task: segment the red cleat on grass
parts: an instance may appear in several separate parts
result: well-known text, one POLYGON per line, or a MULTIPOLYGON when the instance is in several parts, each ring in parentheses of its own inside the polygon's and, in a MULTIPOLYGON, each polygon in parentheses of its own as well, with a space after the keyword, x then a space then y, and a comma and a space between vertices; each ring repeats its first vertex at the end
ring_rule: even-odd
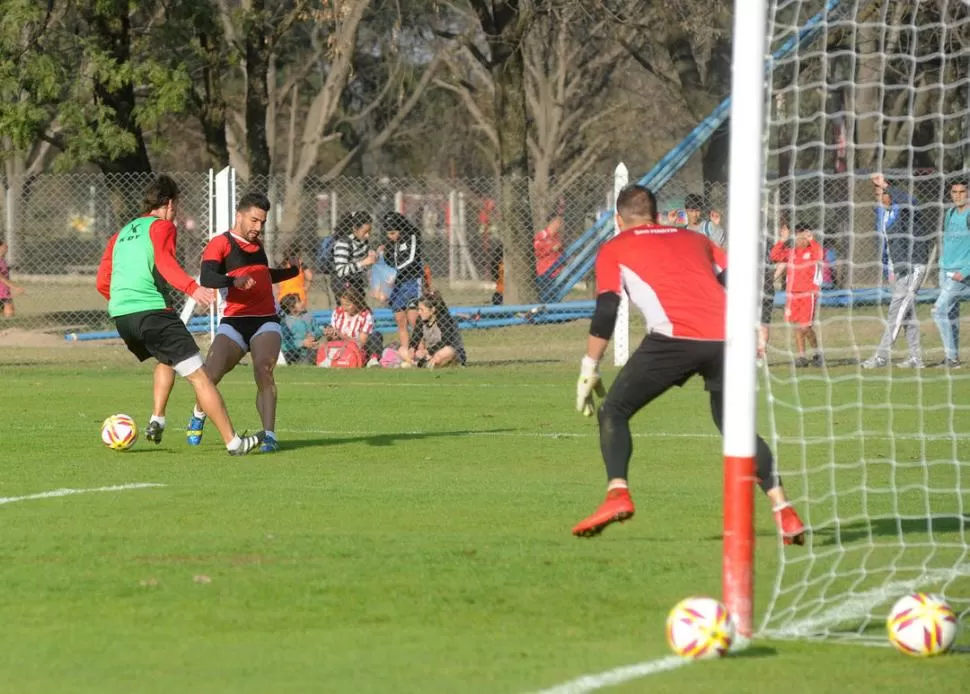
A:
POLYGON ((619 488, 608 491, 606 499, 594 513, 575 526, 572 530, 572 534, 578 537, 593 537, 599 534, 609 525, 615 522, 623 522, 633 517, 635 509, 628 490, 624 488, 619 488))
POLYGON ((784 545, 804 545, 806 529, 794 508, 790 505, 787 505, 774 512, 776 524, 782 536, 784 545))

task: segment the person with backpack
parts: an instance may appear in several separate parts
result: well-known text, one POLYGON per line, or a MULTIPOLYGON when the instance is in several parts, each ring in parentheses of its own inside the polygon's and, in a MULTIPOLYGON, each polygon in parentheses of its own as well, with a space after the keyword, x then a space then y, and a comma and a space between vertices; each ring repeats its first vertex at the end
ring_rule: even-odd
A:
POLYGON ((409 329, 414 327, 418 316, 417 303, 422 294, 422 285, 424 277, 424 264, 420 230, 402 214, 395 212, 387 212, 382 219, 382 228, 388 245, 379 249, 384 251, 387 263, 397 271, 395 281, 388 302, 394 316, 402 351, 408 343, 409 329))
POLYGON ((370 250, 368 242, 373 220, 369 213, 362 211, 356 211, 347 214, 339 220, 332 235, 321 244, 321 270, 331 275, 331 281, 334 297, 340 297, 344 289, 349 286, 359 289, 362 293, 366 293, 368 269, 377 262, 378 257, 375 251, 370 250))
POLYGON ((968 204, 968 185, 966 177, 951 182, 950 193, 954 206, 945 212, 940 249, 940 292, 932 310, 932 316, 939 330, 944 347, 945 357, 942 366, 951 369, 960 368, 959 349, 959 300, 968 296, 970 287, 970 208, 968 204))
POLYGON ((339 296, 339 304, 332 314, 330 324, 324 328, 323 335, 328 342, 323 345, 324 354, 322 359, 318 357, 318 365, 330 366, 334 359, 333 350, 341 352, 347 349, 356 353, 354 363, 341 364, 341 366, 379 366, 379 361, 383 348, 383 335, 375 329, 375 322, 373 314, 366 302, 364 293, 355 287, 347 286, 339 296))
POLYGON ((918 201, 908 194, 890 185, 882 174, 873 174, 872 178, 877 204, 876 214, 877 230, 888 258, 888 275, 892 290, 886 325, 875 355, 861 364, 864 369, 873 369, 888 366, 892 344, 904 328, 910 357, 897 365, 902 368, 923 368, 920 341, 920 327, 916 311, 916 295, 926 275, 932 243, 932 230, 917 213, 918 201))

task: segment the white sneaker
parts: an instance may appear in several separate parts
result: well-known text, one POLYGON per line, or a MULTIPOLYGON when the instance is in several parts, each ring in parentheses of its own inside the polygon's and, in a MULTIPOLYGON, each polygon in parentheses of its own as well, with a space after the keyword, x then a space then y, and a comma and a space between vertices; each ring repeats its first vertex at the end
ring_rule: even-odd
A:
POLYGON ((897 364, 897 368, 912 369, 920 369, 924 368, 924 364, 921 358, 915 357, 911 357, 897 364))
POLYGON ((369 368, 380 367, 381 365, 379 360, 375 357, 371 357, 369 361, 367 362, 366 367, 369 368))
POLYGON ((878 356, 876 356, 862 362, 860 366, 864 369, 873 369, 886 367, 888 364, 888 360, 878 356))

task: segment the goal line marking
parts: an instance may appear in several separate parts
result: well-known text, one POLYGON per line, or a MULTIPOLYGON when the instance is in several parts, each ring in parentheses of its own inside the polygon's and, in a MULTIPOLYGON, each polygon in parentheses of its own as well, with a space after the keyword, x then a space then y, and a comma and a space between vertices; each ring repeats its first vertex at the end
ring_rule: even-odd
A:
POLYGON ((113 492, 167 486, 163 484, 153 483, 131 483, 129 484, 115 485, 92 488, 82 488, 78 489, 70 488, 63 488, 29 495, 13 497, 0 497, 0 505, 8 504, 22 501, 44 499, 62 497, 80 494, 100 492, 113 492))

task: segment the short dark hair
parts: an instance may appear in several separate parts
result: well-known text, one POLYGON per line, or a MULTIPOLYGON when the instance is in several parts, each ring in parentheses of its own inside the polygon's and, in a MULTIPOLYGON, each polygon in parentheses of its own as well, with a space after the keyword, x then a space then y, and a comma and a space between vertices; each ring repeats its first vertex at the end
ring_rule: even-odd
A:
POLYGON ((656 219, 657 204, 655 194, 649 189, 636 183, 623 188, 617 196, 616 207, 617 214, 625 220, 634 219, 648 219, 652 221, 656 219))
POLYGON ((702 196, 692 193, 685 196, 684 209, 691 209, 704 210, 704 202, 702 196))
POLYGON ((796 225, 794 230, 796 234, 806 232, 812 233, 814 231, 811 225, 804 223, 800 223, 796 225))
POLYGON ((950 185, 951 189, 955 185, 961 185, 968 188, 968 180, 965 176, 961 176, 951 180, 950 185))
POLYGON ((367 211, 355 211, 346 214, 339 220, 333 233, 337 237, 348 236, 358 229, 367 224, 373 224, 373 217, 367 211))
POLYGON ((271 205, 269 199, 265 194, 258 192, 248 192, 237 201, 236 212, 243 212, 255 207, 265 212, 269 212, 271 205))
POLYGON ((283 296, 279 300, 281 308, 288 314, 292 314, 294 311, 297 303, 300 299, 299 295, 291 293, 283 296))
POLYGON ((149 212, 165 206, 170 202, 178 199, 180 194, 179 188, 174 179, 167 175, 161 174, 148 186, 143 195, 143 204, 144 212, 149 212))

